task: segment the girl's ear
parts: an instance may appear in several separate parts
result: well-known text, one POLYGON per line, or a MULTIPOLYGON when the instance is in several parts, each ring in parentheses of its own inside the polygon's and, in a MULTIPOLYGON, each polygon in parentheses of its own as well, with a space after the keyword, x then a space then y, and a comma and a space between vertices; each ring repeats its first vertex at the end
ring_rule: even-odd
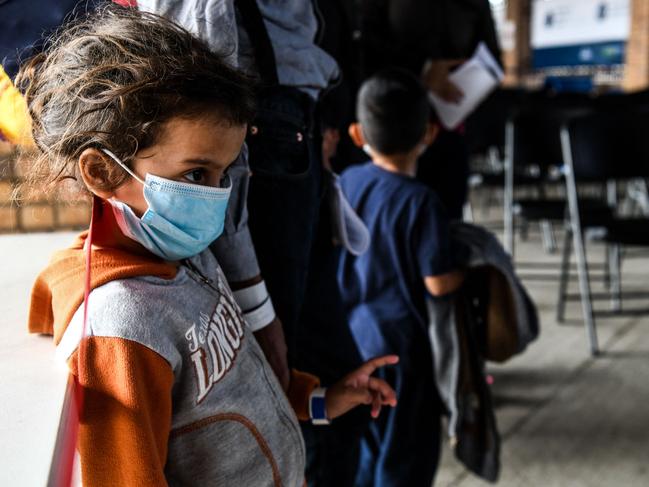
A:
POLYGON ((79 157, 79 171, 85 185, 95 195, 103 199, 108 199, 114 196, 114 193, 111 182, 111 162, 106 155, 94 148, 90 148, 84 150, 79 157))
POLYGON ((432 145, 436 139, 439 133, 440 129, 439 125, 436 123, 428 123, 423 138, 422 143, 428 146, 432 145))
POLYGON ((366 144, 362 131, 360 123, 353 123, 349 125, 348 133, 354 144, 358 147, 362 147, 366 144))

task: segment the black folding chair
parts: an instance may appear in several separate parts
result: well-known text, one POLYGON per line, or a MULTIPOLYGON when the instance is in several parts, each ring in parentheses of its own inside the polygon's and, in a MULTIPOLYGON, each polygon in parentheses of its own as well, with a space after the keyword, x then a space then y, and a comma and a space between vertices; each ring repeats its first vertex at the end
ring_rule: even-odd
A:
POLYGON ((566 119, 586 113, 591 110, 591 100, 583 95, 576 95, 556 97, 543 94, 535 94, 509 118, 506 127, 504 203, 504 238, 505 246, 513 258, 515 253, 514 242, 515 225, 517 220, 526 226, 530 222, 539 223, 543 232, 545 248, 552 251, 556 248, 552 223, 564 221, 566 203, 564 197, 548 196, 546 190, 561 183, 562 178, 559 169, 563 164, 559 133, 561 125, 566 119), (515 198, 515 188, 528 187, 536 192, 536 197, 515 198))
MULTIPOLYGON (((649 218, 624 217, 617 214, 615 207, 610 207, 608 212, 586 213, 582 207, 582 201, 578 196, 578 184, 591 183, 617 182, 649 177, 649 113, 638 110, 607 110, 566 122, 561 129, 561 144, 565 169, 566 192, 569 210, 563 251, 557 311, 559 320, 563 319, 567 299, 576 298, 581 300, 583 315, 589 338, 591 354, 599 354, 599 348, 595 322, 595 315, 622 314, 621 303, 623 295, 621 291, 620 246, 634 246, 649 247, 649 218), (588 265, 584 239, 603 241, 610 249, 612 266, 610 293, 601 295, 591 293, 588 265), (580 292, 575 297, 567 294, 572 245, 576 256, 580 292), (593 310, 593 299, 610 299, 614 308, 608 312, 593 310)), ((649 312, 649 310, 627 310, 623 313, 649 312)), ((639 298, 649 294, 637 293, 628 297, 639 298)))
MULTIPOLYGON (((504 185, 505 126, 510 114, 522 104, 527 96, 527 92, 521 89, 501 88, 492 93, 469 117, 465 123, 465 129, 468 153, 471 160, 481 162, 476 166, 471 167, 469 184, 472 189, 483 188, 500 191, 504 185)), ((494 191, 486 191, 487 201, 482 202, 486 208, 493 200, 494 191)))

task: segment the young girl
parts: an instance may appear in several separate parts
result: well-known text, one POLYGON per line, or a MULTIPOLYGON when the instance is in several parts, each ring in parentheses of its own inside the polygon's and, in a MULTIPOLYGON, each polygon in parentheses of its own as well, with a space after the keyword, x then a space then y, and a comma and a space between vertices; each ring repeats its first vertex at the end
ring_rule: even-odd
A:
POLYGON ((78 444, 83 485, 119 485, 302 486, 305 450, 296 418, 325 420, 337 417, 359 404, 372 404, 372 415, 377 416, 381 405, 396 405, 395 394, 386 383, 370 376, 376 368, 398 361, 393 355, 372 360, 323 392, 316 378, 293 371, 287 399, 242 317, 215 259, 206 247, 221 233, 230 190, 226 168, 239 156, 252 112, 250 82, 183 29, 159 17, 112 6, 61 32, 45 51, 26 66, 18 79, 33 117, 33 137, 41 153, 31 174, 31 189, 44 190, 43 181, 75 180, 94 196, 92 227, 71 248, 57 253, 34 285, 29 323, 30 332, 53 334, 58 354, 66 360, 83 391, 78 444), (84 246, 91 250, 88 270, 84 246))

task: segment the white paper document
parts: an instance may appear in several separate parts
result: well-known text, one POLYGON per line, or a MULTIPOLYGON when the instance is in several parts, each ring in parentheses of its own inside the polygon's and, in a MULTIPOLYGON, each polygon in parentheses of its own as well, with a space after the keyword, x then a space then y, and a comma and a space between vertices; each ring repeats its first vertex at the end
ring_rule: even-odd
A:
POLYGON ((449 80, 459 88, 464 95, 459 103, 446 102, 430 91, 429 98, 435 109, 443 126, 449 130, 453 130, 471 114, 475 109, 502 81, 504 74, 500 66, 484 43, 480 43, 476 49, 472 57, 449 75, 449 80))

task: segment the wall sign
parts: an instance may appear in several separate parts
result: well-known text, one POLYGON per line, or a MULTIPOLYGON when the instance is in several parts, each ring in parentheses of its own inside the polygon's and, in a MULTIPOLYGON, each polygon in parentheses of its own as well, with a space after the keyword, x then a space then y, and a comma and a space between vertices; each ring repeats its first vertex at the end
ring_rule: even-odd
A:
POLYGON ((532 8, 531 43, 534 67, 593 65, 602 64, 607 65, 623 63, 625 50, 630 31, 630 0, 533 0, 532 8))

